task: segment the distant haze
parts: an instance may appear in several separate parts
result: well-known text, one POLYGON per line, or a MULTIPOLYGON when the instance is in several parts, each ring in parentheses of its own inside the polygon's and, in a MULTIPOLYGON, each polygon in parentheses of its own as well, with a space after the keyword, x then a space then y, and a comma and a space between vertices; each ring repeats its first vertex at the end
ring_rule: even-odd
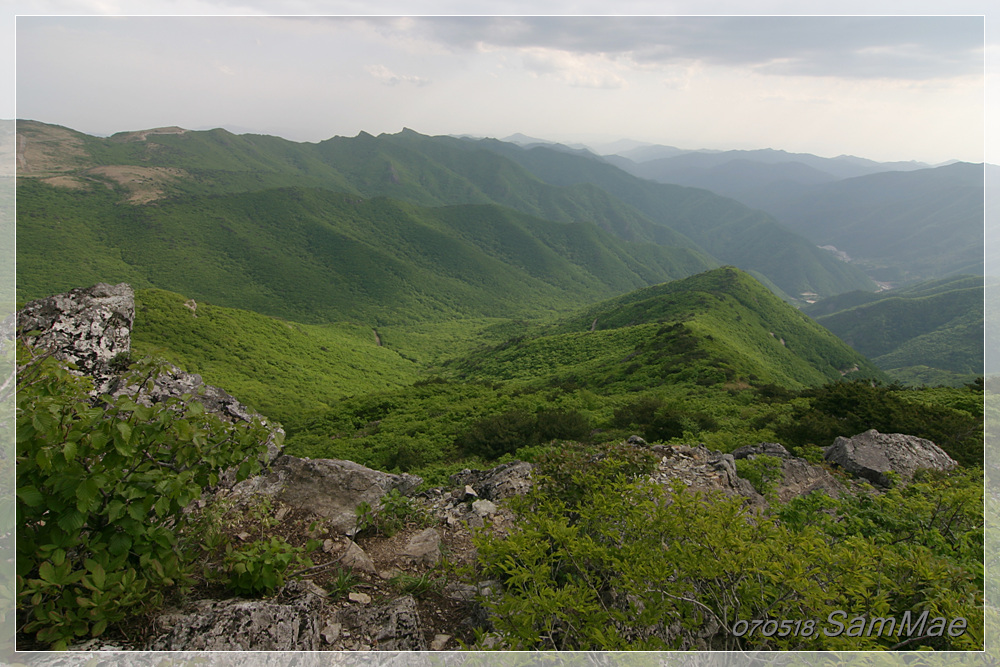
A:
POLYGON ((62 125, 96 135, 175 124, 192 129, 217 127, 315 142, 337 135, 393 133, 407 126, 421 133, 505 137, 517 133, 563 143, 605 144, 623 139, 689 148, 730 149, 774 148, 831 157, 845 153, 881 161, 915 160, 932 164, 952 160, 984 161, 984 17, 426 17, 21 17, 17 19, 17 116, 62 125))

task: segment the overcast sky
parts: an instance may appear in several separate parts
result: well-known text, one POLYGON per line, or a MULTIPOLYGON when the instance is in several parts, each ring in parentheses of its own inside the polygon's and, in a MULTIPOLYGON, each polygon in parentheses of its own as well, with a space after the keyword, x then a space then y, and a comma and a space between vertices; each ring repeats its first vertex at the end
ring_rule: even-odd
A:
MULTIPOLYGON (((517 132, 544 139, 595 144, 626 138, 687 148, 773 148, 830 156, 849 154, 878 160, 977 161, 984 160, 984 56, 996 48, 985 44, 982 16, 668 17, 454 17, 394 18, 226 16, 212 17, 19 16, 16 25, 16 115, 98 134, 168 125, 275 134, 297 141, 318 141, 337 135, 393 133, 407 127, 423 133, 504 137, 517 132)), ((143 3, 152 12, 158 4, 178 11, 264 13, 273 2, 143 3)), ((28 5, 22 11, 73 13, 73 7, 113 14, 129 2, 48 2, 28 5)), ((283 3, 284 11, 328 13, 315 3, 283 3)), ((339 12, 364 11, 348 1, 339 12)), ((456 11, 440 2, 441 12, 456 11)))

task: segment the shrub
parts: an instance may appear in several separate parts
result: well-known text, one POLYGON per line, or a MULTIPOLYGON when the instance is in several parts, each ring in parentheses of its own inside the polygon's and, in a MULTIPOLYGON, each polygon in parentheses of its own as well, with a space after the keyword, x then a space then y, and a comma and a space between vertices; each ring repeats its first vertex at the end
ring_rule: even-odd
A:
POLYGON ((469 455, 480 456, 488 460, 494 460, 508 453, 512 453, 521 447, 538 443, 537 422, 534 416, 521 409, 496 415, 491 415, 476 422, 459 440, 459 445, 469 455))
POLYGON ((930 481, 910 495, 895 490, 880 499, 878 511, 838 528, 829 510, 853 511, 854 503, 815 496, 801 501, 792 513, 760 515, 745 508, 740 498, 692 493, 678 482, 671 489, 613 472, 617 462, 609 458, 572 473, 572 496, 555 492, 568 485, 541 475, 530 493, 510 501, 519 518, 504 536, 482 533, 474 538, 483 577, 498 579, 499 591, 485 602, 504 645, 513 650, 654 650, 682 648, 704 628, 718 624, 709 647, 724 650, 862 650, 898 648, 904 641, 907 649, 982 650, 982 568, 969 556, 981 551, 982 522, 972 481, 930 481), (847 632, 833 636, 819 631, 831 612, 845 611, 849 623, 858 617, 900 617, 907 611, 968 620, 968 631, 956 638, 945 635, 907 638, 847 632), (746 632, 739 622, 763 624, 774 619, 784 620, 816 632, 746 632), (913 505, 920 511, 914 519, 895 526, 891 519, 906 515, 913 505), (900 536, 899 527, 915 532, 900 536))
POLYGON ((782 478, 782 462, 780 458, 764 454, 758 454, 751 457, 735 460, 736 473, 741 477, 749 481, 757 492, 766 496, 772 493, 782 478))
MULTIPOLYGON (((237 465, 240 479, 257 470, 267 432, 259 423, 234 426, 206 413, 202 404, 187 397, 144 406, 136 395, 89 397, 91 382, 70 372, 65 366, 22 345, 18 351, 18 392, 16 400, 17 590, 19 625, 42 642, 60 650, 74 637, 99 636, 110 625, 141 609, 160 604, 166 591, 187 587, 197 550, 178 541, 177 533, 187 519, 181 511, 207 486, 217 484, 221 470, 237 465)), ((133 365, 122 386, 144 386, 161 371, 147 359, 133 365)))
POLYGON ((314 544, 303 547, 294 547, 282 538, 273 536, 268 540, 260 539, 237 548, 227 547, 224 563, 229 577, 229 587, 238 595, 253 597, 271 594, 284 584, 287 570, 293 566, 298 569, 312 567, 312 562, 304 555, 314 544))
POLYGON ((396 489, 392 489, 378 501, 376 507, 364 501, 354 509, 357 517, 356 526, 356 535, 373 534, 391 537, 410 524, 427 524, 427 514, 409 498, 403 495, 396 489))

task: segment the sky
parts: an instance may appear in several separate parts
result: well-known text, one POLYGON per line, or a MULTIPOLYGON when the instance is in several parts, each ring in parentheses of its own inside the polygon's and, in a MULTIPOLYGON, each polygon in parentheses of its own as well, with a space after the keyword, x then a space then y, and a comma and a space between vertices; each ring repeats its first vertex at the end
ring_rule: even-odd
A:
MULTIPOLYGON (((27 2, 16 19, 16 105, 0 99, 0 116, 41 120, 97 135, 169 125, 198 129, 218 127, 313 142, 339 135, 394 133, 406 127, 427 134, 464 134, 502 138, 517 133, 548 140, 599 146, 624 138, 691 149, 781 149, 830 157, 847 154, 883 161, 912 160, 933 164, 955 159, 980 162, 994 154, 984 122, 988 84, 996 76, 983 65, 999 51, 985 26, 983 3, 952 3, 949 11, 979 16, 781 16, 784 3, 763 3, 769 10, 756 16, 691 16, 693 3, 620 3, 615 9, 636 14, 674 10, 674 16, 519 16, 530 6, 503 2, 505 16, 358 17, 354 16, 259 16, 275 9, 274 2, 143 2, 144 12, 240 14, 246 16, 114 16, 135 7, 135 2, 27 2)), ((284 13, 363 14, 365 4, 291 2, 278 5, 284 13)), ((470 10, 442 2, 424 4, 418 13, 439 14, 470 10)), ((906 11, 940 13, 943 3, 909 2, 906 11)), ((871 12, 888 3, 852 3, 871 12)), ((697 4, 725 11, 731 2, 697 4)), ((585 3, 575 3, 579 14, 595 11, 585 3)), ((840 12, 860 11, 842 1, 840 12)), ((740 3, 743 12, 756 3, 740 3)))

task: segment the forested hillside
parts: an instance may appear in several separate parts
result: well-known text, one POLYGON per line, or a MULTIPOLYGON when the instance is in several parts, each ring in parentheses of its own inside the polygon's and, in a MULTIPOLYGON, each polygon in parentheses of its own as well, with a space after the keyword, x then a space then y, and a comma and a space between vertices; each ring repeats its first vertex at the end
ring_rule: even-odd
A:
MULTIPOLYGON (((539 148, 526 151, 511 144, 424 136, 408 130, 395 135, 338 137, 316 144, 299 144, 274 137, 231 134, 222 130, 196 132, 166 128, 99 139, 63 128, 22 120, 20 126, 24 212, 20 226, 30 248, 55 247, 63 264, 57 274, 73 280, 60 285, 45 282, 44 259, 28 253, 21 259, 20 299, 99 279, 109 268, 142 286, 159 287, 203 298, 221 298, 213 280, 201 280, 194 291, 189 284, 166 284, 163 272, 151 276, 127 267, 143 265, 122 237, 122 228, 145 235, 145 253, 184 259, 186 248, 201 272, 207 263, 233 270, 262 285, 254 288, 261 300, 281 299, 282 287, 268 283, 268 266, 278 264, 283 272, 299 250, 278 244, 247 248, 240 240, 241 229, 272 233, 291 223, 317 226, 308 202, 288 201, 290 187, 298 188, 303 198, 324 200, 336 193, 343 202, 383 197, 421 207, 479 204, 499 206, 554 223, 595 226, 607 234, 595 239, 613 253, 626 252, 639 266, 627 267, 648 285, 727 263, 746 269, 788 299, 874 287, 859 270, 812 246, 765 215, 705 191, 650 183, 590 158, 539 148), (67 230, 85 244, 78 254, 66 249, 67 230), (220 243, 232 231, 236 237, 231 250, 220 243), (661 250, 624 245, 620 242, 657 245, 661 250)), ((335 235, 350 235, 353 222, 332 209, 323 222, 335 235)), ((375 255, 373 261, 388 261, 394 273, 413 273, 412 259, 375 255)), ((364 224, 389 226, 398 212, 379 212, 364 224)), ((558 250, 585 259, 604 250, 571 247, 558 250)), ((247 299, 227 294, 221 305, 249 307, 247 299)), ((307 257, 300 277, 308 276, 315 260, 307 257)), ((434 265, 439 257, 423 254, 420 261, 434 265)), ((595 271, 617 274, 617 268, 596 266, 595 271)), ((448 281, 448 276, 427 276, 419 280, 448 281)), ((453 240, 437 237, 433 244, 448 246, 453 240)), ((607 292, 586 294, 586 299, 610 296, 607 292)), ((351 237, 342 247, 366 240, 351 237)), ((623 289, 643 286, 633 281, 623 289)), ((475 265, 483 258, 467 257, 475 265)))
POLYGON ((803 310, 898 381, 920 384, 965 384, 984 372, 984 280, 978 276, 958 276, 951 278, 920 283, 903 289, 880 293, 853 292, 829 298, 807 307, 803 310))

